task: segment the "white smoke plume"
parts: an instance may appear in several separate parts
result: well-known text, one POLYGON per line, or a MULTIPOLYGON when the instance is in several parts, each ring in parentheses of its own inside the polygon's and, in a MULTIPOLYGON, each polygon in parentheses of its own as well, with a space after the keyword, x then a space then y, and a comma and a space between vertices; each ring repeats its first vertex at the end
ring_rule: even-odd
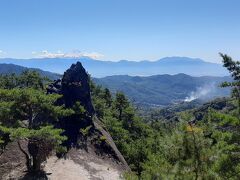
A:
POLYGON ((216 90, 216 88, 217 88, 215 83, 211 83, 213 84, 208 84, 201 87, 199 87, 195 90, 197 91, 192 91, 188 97, 186 97, 184 101, 186 102, 190 102, 196 99, 202 99, 210 97, 216 90))

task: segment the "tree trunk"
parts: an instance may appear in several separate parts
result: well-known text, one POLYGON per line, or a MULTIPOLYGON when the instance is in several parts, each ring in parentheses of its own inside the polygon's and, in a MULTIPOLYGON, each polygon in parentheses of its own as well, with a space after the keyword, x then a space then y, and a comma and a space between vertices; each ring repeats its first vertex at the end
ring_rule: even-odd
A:
POLYGON ((39 157, 38 159, 35 155, 33 158, 33 163, 32 170, 36 172, 40 171, 41 169, 41 161, 39 159, 39 157))
POLYGON ((20 140, 18 140, 18 143, 17 141, 20 151, 21 149, 21 151, 25 156, 26 160, 26 164, 28 171, 31 171, 31 166, 32 168, 31 163, 31 159, 28 153, 23 149, 21 145, 20 140))
POLYGON ((30 139, 28 145, 28 150, 32 158, 32 169, 30 170, 35 171, 39 171, 40 169, 41 163, 39 154, 40 152, 39 145, 40 147, 40 142, 39 142, 35 139, 30 139))

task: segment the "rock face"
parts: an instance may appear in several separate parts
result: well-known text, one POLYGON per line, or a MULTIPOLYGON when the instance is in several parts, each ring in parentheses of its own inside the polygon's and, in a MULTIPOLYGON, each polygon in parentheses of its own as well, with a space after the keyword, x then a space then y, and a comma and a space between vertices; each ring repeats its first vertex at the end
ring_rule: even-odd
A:
POLYGON ((64 105, 68 108, 71 108, 78 103, 85 108, 85 113, 82 115, 75 114, 69 117, 62 118, 57 126, 65 130, 65 134, 68 138, 68 139, 65 145, 69 148, 78 144, 79 139, 80 129, 89 127, 93 127, 93 123, 92 118, 95 112, 92 103, 90 92, 89 77, 87 73, 80 62, 76 62, 78 63, 72 65, 64 74, 62 79, 56 80, 53 84, 48 87, 48 93, 57 93, 63 95, 57 103, 60 105, 64 105))
POLYGON ((71 107, 78 101, 83 105, 85 109, 90 115, 94 115, 94 110, 91 99, 90 92, 89 81, 89 77, 85 70, 80 62, 76 62, 78 63, 72 65, 64 74, 62 80, 62 84, 61 93, 63 94, 64 102, 66 106, 67 107, 71 107))

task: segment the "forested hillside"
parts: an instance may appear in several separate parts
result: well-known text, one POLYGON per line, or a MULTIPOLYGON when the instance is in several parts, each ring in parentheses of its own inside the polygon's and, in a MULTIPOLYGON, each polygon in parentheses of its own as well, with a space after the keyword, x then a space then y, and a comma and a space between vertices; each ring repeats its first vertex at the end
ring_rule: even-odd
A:
POLYGON ((153 112, 147 119, 136 116, 136 111, 123 94, 118 93, 112 107, 108 107, 109 100, 105 101, 105 96, 108 91, 103 89, 97 89, 97 95, 94 99, 96 111, 115 141, 120 150, 123 154, 133 171, 134 172, 125 174, 127 179, 137 179, 141 176, 141 179, 203 179, 232 179, 239 179, 237 173, 239 169, 239 150, 237 142, 239 135, 235 130, 233 131, 222 127, 231 127, 237 128, 239 123, 237 111, 236 101, 232 99, 225 99, 214 101, 199 108, 186 111, 171 111, 167 115, 162 109, 159 113, 153 112))
POLYGON ((53 80, 57 79, 61 77, 61 75, 59 75, 59 74, 46 71, 44 71, 38 68, 29 68, 13 64, 9 64, 10 63, 6 64, 0 64, 0 74, 11 74, 13 73, 18 75, 27 70, 30 70, 38 72, 41 76, 47 77, 52 80, 53 80))
MULTIPOLYGON (((113 106, 109 106, 109 102, 112 102, 107 89, 101 89, 100 87, 95 90, 95 103, 96 111, 115 141, 120 150, 123 154, 133 171, 126 174, 126 179, 223 179, 239 179, 240 161, 239 150, 239 107, 238 105, 239 97, 237 93, 231 98, 218 99, 196 108, 186 110, 172 109, 160 110, 160 112, 154 112, 149 116, 144 119, 136 115, 136 111, 123 94, 117 92, 115 101, 113 101, 113 106)), ((224 55, 224 64, 232 74, 235 82, 223 83, 223 86, 234 86, 233 93, 238 85, 239 72, 237 63, 233 61, 230 57, 224 55)))
POLYGON ((108 88, 114 93, 120 91, 126 94, 128 98, 132 100, 133 103, 139 104, 143 106, 155 106, 168 105, 185 101, 191 101, 195 99, 199 99, 206 102, 217 97, 221 97, 230 95, 230 90, 221 88, 219 86, 221 82, 231 80, 231 78, 227 76, 225 77, 214 77, 208 76, 198 77, 194 77, 184 74, 178 74, 176 75, 159 75, 146 77, 134 76, 111 76, 103 78, 95 78, 94 80, 97 84, 108 88))

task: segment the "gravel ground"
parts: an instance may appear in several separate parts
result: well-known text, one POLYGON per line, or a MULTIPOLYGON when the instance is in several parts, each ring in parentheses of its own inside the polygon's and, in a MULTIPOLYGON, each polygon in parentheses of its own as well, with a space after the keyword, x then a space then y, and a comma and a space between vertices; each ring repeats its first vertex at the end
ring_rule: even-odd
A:
POLYGON ((57 157, 53 156, 48 159, 45 165, 45 169, 44 169, 46 173, 48 178, 51 180, 90 180, 116 180, 121 179, 121 171, 113 165, 115 163, 104 160, 104 159, 99 158, 101 157, 90 155, 88 152, 87 154, 82 152, 82 153, 73 150, 68 156, 66 159, 57 159, 57 157))

